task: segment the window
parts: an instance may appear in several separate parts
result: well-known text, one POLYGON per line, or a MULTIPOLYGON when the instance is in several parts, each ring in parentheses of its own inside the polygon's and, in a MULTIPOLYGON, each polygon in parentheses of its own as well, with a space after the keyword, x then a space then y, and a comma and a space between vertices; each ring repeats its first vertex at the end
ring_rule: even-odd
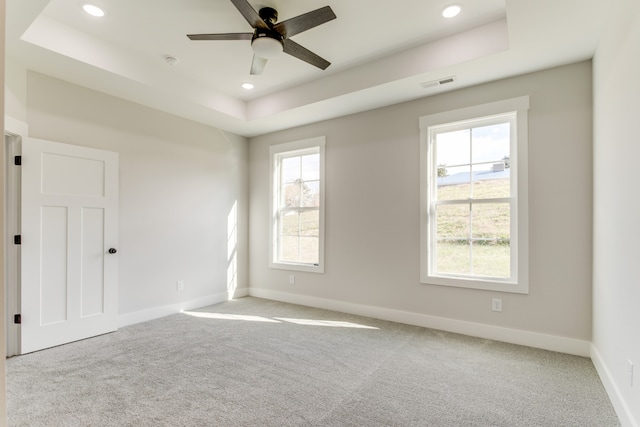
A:
POLYGON ((323 273, 324 269, 324 156, 325 137, 319 137, 306 140, 273 146, 270 149, 272 169, 272 203, 273 225, 271 248, 271 267, 323 273))
POLYGON ((429 116, 421 117, 421 279, 423 283, 522 293, 528 293, 528 281, 527 158, 527 122, 528 96, 429 116))

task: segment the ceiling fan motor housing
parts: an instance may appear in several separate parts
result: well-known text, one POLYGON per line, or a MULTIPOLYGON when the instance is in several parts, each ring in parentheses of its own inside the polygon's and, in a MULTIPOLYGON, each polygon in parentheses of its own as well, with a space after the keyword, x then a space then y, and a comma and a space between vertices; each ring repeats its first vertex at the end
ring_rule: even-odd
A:
POLYGON ((263 38, 270 38, 279 41, 281 44, 283 41, 283 37, 281 34, 274 30, 264 29, 259 28, 254 31, 254 34, 251 40, 252 44, 256 39, 263 38))
POLYGON ((258 13, 260 17, 263 20, 270 26, 271 26, 276 23, 278 18, 278 11, 270 7, 264 7, 260 9, 258 13))

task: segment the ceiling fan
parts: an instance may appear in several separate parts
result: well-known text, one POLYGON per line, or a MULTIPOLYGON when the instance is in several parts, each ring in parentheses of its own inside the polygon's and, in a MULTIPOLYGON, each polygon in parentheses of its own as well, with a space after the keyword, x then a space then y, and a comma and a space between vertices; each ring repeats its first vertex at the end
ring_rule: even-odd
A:
POLYGON ((292 36, 337 18, 332 9, 328 6, 291 18, 277 24, 278 11, 270 7, 264 7, 257 11, 249 4, 248 0, 230 0, 233 4, 255 30, 254 32, 238 33, 204 34, 188 34, 189 39, 194 40, 250 40, 254 53, 250 74, 254 75, 261 74, 266 64, 267 60, 273 58, 282 52, 286 53, 317 67, 323 70, 330 66, 329 62, 289 38, 292 36))

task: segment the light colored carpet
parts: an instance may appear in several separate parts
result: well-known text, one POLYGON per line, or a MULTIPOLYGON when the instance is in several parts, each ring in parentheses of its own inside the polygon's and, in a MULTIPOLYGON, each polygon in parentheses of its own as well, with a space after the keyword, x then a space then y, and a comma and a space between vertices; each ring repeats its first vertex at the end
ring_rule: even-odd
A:
POLYGON ((118 332, 14 358, 8 359, 8 417, 10 426, 438 426, 619 426, 618 420, 589 359, 383 321, 248 297, 198 310, 198 316, 183 313, 122 329, 118 332))

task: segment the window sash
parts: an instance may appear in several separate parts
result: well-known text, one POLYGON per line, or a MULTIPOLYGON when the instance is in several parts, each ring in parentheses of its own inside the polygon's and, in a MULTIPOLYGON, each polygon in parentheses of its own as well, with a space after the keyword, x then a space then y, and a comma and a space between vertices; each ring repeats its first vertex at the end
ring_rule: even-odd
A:
MULTIPOLYGON (((476 279, 513 282, 517 271, 517 264, 514 258, 514 251, 510 249, 509 260, 509 277, 499 277, 473 273, 473 241, 482 241, 482 239, 474 239, 472 204, 493 203, 509 203, 510 226, 509 239, 511 249, 515 247, 512 243, 517 242, 517 231, 511 226, 512 220, 517 214, 517 204, 512 190, 517 187, 517 175, 510 172, 509 177, 509 184, 510 198, 476 198, 472 197, 474 187, 473 172, 474 166, 492 164, 503 159, 496 158, 488 161, 474 162, 473 154, 474 150, 473 129, 496 125, 509 124, 509 158, 516 143, 516 122, 514 113, 506 113, 492 116, 467 120, 451 124, 445 124, 429 128, 429 150, 432 154, 429 171, 432 182, 429 197, 431 204, 429 211, 429 221, 431 225, 429 235, 429 274, 435 276, 471 278, 476 279), (441 271, 437 268, 438 262, 438 244, 442 241, 437 233, 439 221, 436 214, 438 205, 469 205, 468 222, 469 220, 468 236, 459 236, 469 242, 469 252, 468 263, 470 267, 469 273, 457 274, 441 271), (448 133, 456 131, 468 131, 469 143, 469 162, 451 165, 446 164, 447 168, 462 167, 469 167, 469 185, 470 197, 462 199, 438 200, 438 185, 437 138, 440 133, 448 133)), ((512 159, 512 163, 517 163, 517 159, 512 159)))
POLYGON ((277 145, 270 147, 272 162, 272 198, 273 226, 270 255, 270 267, 277 268, 317 272, 323 272, 324 236, 324 137, 277 145), (305 169, 304 156, 318 155, 318 171, 305 169), (303 222, 305 214, 314 213, 310 230, 305 231, 303 222), (299 163, 285 171, 283 165, 286 160, 300 158, 299 163), (285 224, 285 217, 296 214, 297 223, 285 224), (306 194, 303 189, 305 184, 310 187, 310 193, 306 194), (296 192, 295 187, 300 184, 300 189, 296 192), (293 195, 285 193, 293 190, 293 195), (288 241, 291 245, 284 242, 288 241))
POLYGON ((513 282, 517 271, 517 266, 514 260, 516 254, 515 247, 517 243, 517 236, 513 236, 513 218, 517 201, 513 198, 495 198, 493 199, 478 199, 434 201, 431 206, 429 217, 430 230, 429 253, 429 271, 432 276, 447 277, 463 279, 474 279, 508 283, 513 282), (489 205, 507 204, 509 209, 509 239, 502 238, 474 237, 476 232, 474 225, 473 205, 489 205), (502 242, 509 242, 509 277, 504 277, 495 275, 479 274, 474 272, 474 254, 473 243, 502 242), (470 266, 469 273, 459 273, 440 271, 437 267, 439 261, 437 248, 439 243, 448 241, 453 242, 460 242, 461 239, 469 243, 465 245, 469 248, 468 266, 470 266), (466 217, 468 228, 464 233, 456 237, 445 237, 438 235, 437 229, 439 224, 437 214, 437 206, 464 206, 469 204, 469 213, 466 217))
POLYGON ((429 150, 432 154, 428 172, 431 180, 429 199, 432 203, 429 212, 429 260, 428 269, 431 276, 453 277, 495 281, 500 282, 515 282, 517 273, 516 249, 517 245, 517 231, 513 226, 514 219, 517 215, 517 198, 513 195, 517 185, 517 174, 509 172, 509 185, 510 197, 484 198, 476 198, 472 196, 475 182, 472 173, 474 166, 492 164, 503 159, 478 162, 474 162, 473 155, 474 148, 472 136, 474 129, 494 125, 509 124, 509 155, 512 164, 517 164, 517 159, 512 157, 512 153, 517 142, 516 129, 516 113, 505 113, 487 117, 481 117, 451 124, 445 124, 429 128, 429 150), (473 270, 474 261, 473 242, 487 241, 488 239, 474 238, 472 205, 477 204, 497 204, 508 203, 510 220, 509 241, 510 246, 509 261, 509 272, 508 277, 482 274, 476 274, 473 270), (438 167, 436 146, 438 134, 462 130, 469 131, 469 162, 451 165, 446 164, 447 168, 462 167, 469 166, 469 175, 470 197, 462 199, 438 200, 438 167), (469 227, 466 236, 459 236, 468 241, 469 253, 468 259, 469 273, 454 273, 441 271, 437 268, 439 260, 438 245, 442 240, 437 232, 439 221, 436 213, 437 207, 448 205, 469 205, 470 209, 468 215, 469 227))

